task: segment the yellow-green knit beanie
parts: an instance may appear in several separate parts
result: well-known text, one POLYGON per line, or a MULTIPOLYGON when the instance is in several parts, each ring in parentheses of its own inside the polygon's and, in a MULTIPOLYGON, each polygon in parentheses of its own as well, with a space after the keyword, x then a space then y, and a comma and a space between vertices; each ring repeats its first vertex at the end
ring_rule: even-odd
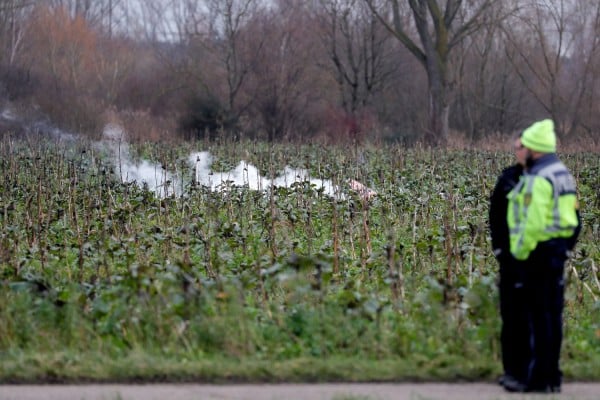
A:
POLYGON ((531 150, 543 153, 556 153, 556 135, 554 129, 554 125, 553 121, 549 119, 543 120, 535 123, 523 131, 521 138, 521 144, 525 147, 531 150))

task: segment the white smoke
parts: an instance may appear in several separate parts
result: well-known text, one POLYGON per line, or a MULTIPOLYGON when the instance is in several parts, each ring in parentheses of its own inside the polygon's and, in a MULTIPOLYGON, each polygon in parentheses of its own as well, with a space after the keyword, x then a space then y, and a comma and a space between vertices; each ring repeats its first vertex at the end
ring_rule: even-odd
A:
POLYGON ((192 153, 188 158, 190 165, 194 167, 195 173, 195 182, 201 185, 208 187, 214 191, 219 190, 223 190, 228 186, 245 186, 252 190, 262 190, 268 187, 268 180, 260 176, 257 168, 243 161, 241 161, 233 170, 225 172, 215 172, 211 171, 211 167, 213 160, 212 154, 206 152, 192 153))
POLYGON ((9 121, 15 121, 17 117, 16 116, 12 110, 10 108, 6 107, 7 108, 4 108, 0 114, 0 119, 3 119, 9 121))
POLYGON ((34 111, 30 112, 25 112, 26 116, 24 117, 21 112, 8 101, 1 109, 0 114, 0 130, 27 135, 31 135, 34 137, 43 137, 55 139, 58 141, 73 142, 77 140, 77 135, 66 131, 56 126, 46 117, 34 111))
POLYGON ((196 183, 209 187, 212 190, 224 190, 229 186, 246 187, 252 190, 264 191, 268 189, 272 186, 277 187, 291 187, 293 184, 306 182, 318 190, 331 197, 340 197, 340 191, 338 187, 333 184, 331 180, 326 180, 311 178, 309 172, 304 169, 296 169, 289 167, 285 167, 284 171, 272 180, 261 175, 258 169, 245 161, 240 161, 238 165, 233 170, 225 172, 215 172, 211 171, 212 157, 210 153, 206 152, 199 152, 191 155, 188 160, 194 166, 196 183))
MULTIPOLYGON (((194 179, 195 183, 209 188, 213 191, 224 191, 231 187, 246 187, 251 190, 265 191, 273 187, 289 187, 298 183, 307 183, 328 196, 336 198, 343 198, 339 187, 329 180, 311 178, 308 170, 285 167, 282 173, 272 179, 262 176, 256 167, 244 161, 240 161, 238 165, 230 171, 218 172, 210 170, 214 159, 209 152, 198 152, 190 155, 187 161, 194 170, 194 179)), ((159 164, 144 160, 137 163, 133 162, 130 154, 125 132, 118 124, 107 124, 104 129, 103 134, 105 146, 111 151, 117 174, 123 183, 134 182, 141 187, 145 186, 159 198, 163 198, 174 194, 178 196, 183 195, 183 188, 176 182, 182 182, 181 178, 168 171, 159 164)))
POLYGON ((177 195, 181 195, 181 188, 177 186, 175 176, 157 163, 153 163, 144 159, 138 163, 133 162, 126 139, 126 134, 121 126, 114 124, 107 124, 103 131, 104 144, 112 154, 113 160, 116 170, 115 172, 123 183, 132 182, 136 183, 139 187, 147 187, 150 191, 154 192, 157 197, 164 198, 173 194, 177 195))

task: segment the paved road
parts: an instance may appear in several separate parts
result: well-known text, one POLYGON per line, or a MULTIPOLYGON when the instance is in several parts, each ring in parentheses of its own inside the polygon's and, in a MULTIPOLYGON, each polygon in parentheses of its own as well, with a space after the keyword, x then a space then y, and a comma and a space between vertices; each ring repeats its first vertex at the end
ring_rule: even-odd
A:
POLYGON ((600 400, 600 383, 568 383, 563 386, 563 392, 559 395, 536 395, 510 394, 503 391, 499 386, 485 383, 446 384, 442 383, 403 384, 277 384, 273 385, 251 384, 229 385, 177 384, 119 385, 110 384, 102 385, 0 385, 0 400, 306 400, 449 400, 530 400, 537 399, 560 400, 600 400))

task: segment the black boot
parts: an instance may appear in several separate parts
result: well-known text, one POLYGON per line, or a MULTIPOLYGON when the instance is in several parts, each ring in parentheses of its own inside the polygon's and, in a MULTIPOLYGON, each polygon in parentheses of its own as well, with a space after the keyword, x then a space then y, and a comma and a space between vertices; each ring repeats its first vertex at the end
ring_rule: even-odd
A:
POLYGON ((509 376, 505 376, 502 385, 505 389, 506 391, 511 392, 517 392, 521 393, 526 391, 527 390, 527 386, 523 383, 519 382, 518 380, 513 377, 509 376))

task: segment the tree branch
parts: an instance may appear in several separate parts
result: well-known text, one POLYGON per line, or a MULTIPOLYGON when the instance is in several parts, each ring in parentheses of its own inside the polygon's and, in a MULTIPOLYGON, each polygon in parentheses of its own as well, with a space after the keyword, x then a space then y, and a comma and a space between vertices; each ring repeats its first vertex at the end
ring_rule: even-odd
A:
POLYGON ((389 32, 393 34, 417 59, 420 62, 424 65, 426 64, 427 58, 423 51, 407 34, 404 29, 399 10, 398 0, 392 0, 393 16, 393 25, 377 10, 373 3, 373 0, 364 0, 369 7, 371 11, 389 32))

